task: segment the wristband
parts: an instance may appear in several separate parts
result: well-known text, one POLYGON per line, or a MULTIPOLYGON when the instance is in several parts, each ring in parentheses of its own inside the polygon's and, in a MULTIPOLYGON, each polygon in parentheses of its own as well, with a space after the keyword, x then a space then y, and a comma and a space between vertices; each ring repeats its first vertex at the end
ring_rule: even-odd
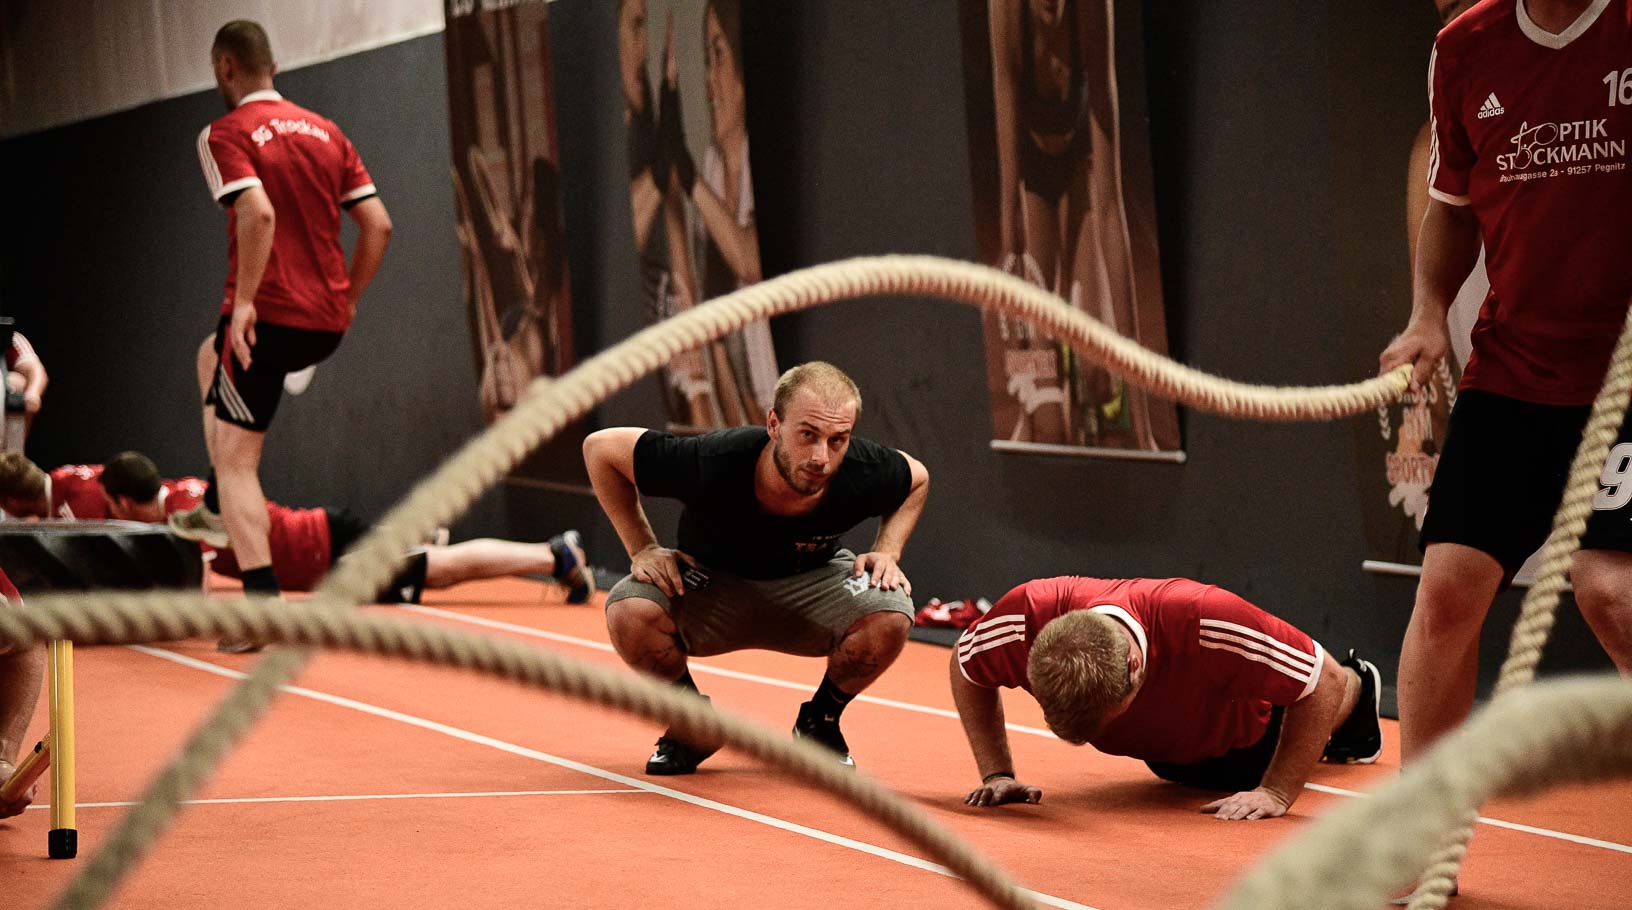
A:
POLYGON ((983 777, 983 785, 990 784, 993 780, 1001 778, 1006 778, 1011 780, 1015 779, 1012 771, 1004 770, 988 774, 983 777))

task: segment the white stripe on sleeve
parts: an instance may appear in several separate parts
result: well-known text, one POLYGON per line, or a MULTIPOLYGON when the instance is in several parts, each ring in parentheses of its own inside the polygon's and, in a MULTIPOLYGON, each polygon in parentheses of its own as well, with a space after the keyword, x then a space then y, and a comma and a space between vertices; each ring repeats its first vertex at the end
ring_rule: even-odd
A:
POLYGON ((1264 632, 1239 624, 1217 619, 1200 619, 1200 625, 1204 634, 1209 631, 1241 635, 1262 643, 1292 659, 1307 666, 1313 664, 1313 657, 1311 653, 1299 650, 1264 632))
POLYGON ((197 138, 197 149, 202 170, 207 183, 207 187, 213 199, 219 199, 219 190, 222 180, 219 168, 216 163, 209 147, 209 139, 211 127, 206 125, 197 138))
POLYGON ((972 646, 988 639, 1016 631, 1024 633, 1026 625, 1025 617, 1016 615, 997 618, 980 623, 978 628, 973 628, 959 639, 959 653, 967 652, 972 646))
POLYGON ((1284 664, 1267 656, 1260 651, 1243 649, 1229 644, 1214 641, 1204 638, 1200 642, 1201 647, 1235 653, 1247 659, 1269 666, 1279 672, 1301 683, 1308 683, 1311 677, 1311 672, 1296 672, 1290 669, 1284 664))

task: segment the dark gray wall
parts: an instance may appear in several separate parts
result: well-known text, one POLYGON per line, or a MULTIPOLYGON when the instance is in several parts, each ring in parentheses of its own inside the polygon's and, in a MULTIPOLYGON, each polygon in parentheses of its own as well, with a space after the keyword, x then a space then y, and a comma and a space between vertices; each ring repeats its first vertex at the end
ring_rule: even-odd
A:
MULTIPOLYGON (((1272 383, 1327 384, 1366 376, 1409 305, 1402 231, 1405 152, 1425 113, 1424 64, 1434 25, 1430 2, 1398 0, 1328 11, 1325 5, 1152 0, 1120 22, 1124 46, 1144 49, 1161 250, 1173 348, 1178 358, 1229 377, 1272 383)), ((1059 573, 1185 575, 1224 585, 1297 622, 1332 648, 1363 647, 1391 678, 1414 584, 1365 574, 1354 423, 1273 427, 1184 412, 1185 466, 992 454, 979 318, 971 308, 920 300, 862 300, 779 319, 772 325, 784 363, 821 356, 852 371, 869 399, 863 432, 920 456, 933 472, 931 503, 906 556, 918 597, 995 596, 1024 578, 1059 573)), ((220 102, 203 94, 0 144, 0 184, 9 203, 0 254, 3 305, 39 343, 57 379, 31 449, 42 463, 95 459, 140 445, 180 471, 204 468, 191 387, 191 346, 211 327, 224 261, 224 219, 204 193, 191 143, 220 102)), ((912 251, 972 259, 974 233, 956 3, 835 1, 747 4, 744 43, 757 208, 766 274, 859 254, 912 251)), ((267 487, 290 501, 350 502, 379 511, 480 426, 453 236, 442 40, 432 36, 287 74, 279 87, 346 126, 382 186, 399 231, 354 332, 310 392, 281 415, 268 458, 267 487)), ((595 352, 644 326, 629 215, 613 3, 561 0, 550 7, 567 239, 580 352, 595 352)), ((587 494, 514 484, 487 499, 465 530, 539 537, 568 524, 585 528, 595 560, 619 566, 622 548, 587 494)), ((657 381, 649 377, 605 404, 591 426, 662 423, 657 381)), ((1565 610, 1546 667, 1608 665, 1572 609, 1565 610)), ((1487 674, 1494 671, 1518 597, 1503 596, 1485 644, 1487 674)), ((654 524, 672 534, 674 509, 651 503, 654 524)))

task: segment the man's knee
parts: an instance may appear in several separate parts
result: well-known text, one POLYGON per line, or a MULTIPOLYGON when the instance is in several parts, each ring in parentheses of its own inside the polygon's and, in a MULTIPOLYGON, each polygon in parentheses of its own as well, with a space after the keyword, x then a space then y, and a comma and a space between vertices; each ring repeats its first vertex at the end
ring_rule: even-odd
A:
POLYGON ((663 606, 649 599, 629 596, 606 605, 606 613, 608 629, 615 642, 620 638, 628 638, 657 633, 672 634, 676 631, 674 623, 663 606))
POLYGON ((1451 629, 1480 627, 1503 578, 1503 568, 1492 556, 1470 548, 1457 546, 1453 549, 1439 550, 1442 545, 1431 547, 1420 579, 1414 609, 1414 619, 1433 627, 1451 629))
POLYGON ((869 614, 859 619, 852 624, 841 639, 839 649, 851 655, 891 660, 901 651, 907 641, 912 622, 908 616, 895 611, 882 611, 869 614))
POLYGON ((1577 605, 1594 629, 1632 625, 1632 555, 1583 552, 1578 554, 1571 575, 1571 579, 1577 605))

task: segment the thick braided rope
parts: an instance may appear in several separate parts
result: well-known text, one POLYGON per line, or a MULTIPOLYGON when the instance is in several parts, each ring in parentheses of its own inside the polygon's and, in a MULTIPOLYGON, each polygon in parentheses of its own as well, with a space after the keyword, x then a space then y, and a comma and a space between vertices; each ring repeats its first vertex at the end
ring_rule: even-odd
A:
MULTIPOLYGON (((674 724, 682 735, 707 741, 719 738, 811 785, 837 794, 930 853, 999 907, 1034 907, 1030 897, 998 869, 900 797, 867 776, 844 769, 819 747, 791 739, 762 725, 714 711, 701 700, 682 691, 510 640, 490 637, 427 622, 355 610, 339 610, 305 603, 281 604, 271 601, 220 601, 198 596, 125 595, 104 598, 90 607, 69 596, 31 598, 27 610, 0 610, 0 641, 26 645, 63 638, 86 644, 164 641, 191 637, 252 634, 262 640, 341 649, 411 659, 478 671, 613 707, 651 720, 674 724)), ((103 849, 58 899, 58 908, 94 907, 105 900, 130 856, 103 849)), ((224 734, 204 739, 197 758, 187 759, 178 780, 185 786, 199 782, 231 738, 224 734)), ((267 660, 286 663, 298 659, 305 649, 275 650, 267 660)), ((142 824, 163 826, 164 818, 148 818, 142 824)))
POLYGON ((1314 905, 1331 910, 1370 910, 1382 906, 1411 870, 1421 868, 1448 828, 1460 823, 1469 807, 1498 796, 1531 794, 1557 783, 1594 781, 1632 775, 1632 682, 1607 674, 1602 676, 1538 683, 1495 700, 1371 798, 1352 801, 1323 816, 1299 835, 1297 850, 1282 849, 1242 879, 1217 906, 1222 910, 1303 910, 1314 905), (1329 862, 1306 862, 1317 854, 1329 862))
MULTIPOLYGON (((1576 452, 1563 496, 1544 549, 1536 580, 1523 598, 1521 612, 1510 637, 1510 647, 1493 694, 1496 699, 1531 682, 1554 623, 1567 572, 1593 510, 1592 503, 1598 491, 1600 473, 1625 416, 1632 393, 1632 310, 1631 308, 1576 452)), ((1472 837, 1474 806, 1470 806, 1463 820, 1448 837, 1445 846, 1432 859, 1410 903, 1410 910, 1441 910, 1447 905, 1452 887, 1472 837)))
MULTIPOLYGON (((437 526, 448 524, 532 450, 609 396, 660 367, 677 354, 717 339, 754 321, 839 300, 882 295, 928 296, 988 307, 1022 319, 1078 346, 1086 355, 1158 395, 1198 409, 1259 420, 1333 419, 1367 411, 1399 397, 1408 382, 1407 369, 1347 386, 1316 388, 1271 388, 1218 379, 1141 348, 1052 295, 1007 274, 978 265, 923 256, 887 256, 856 259, 809 268, 740 289, 643 330, 556 379, 536 379, 516 408, 453 456, 425 480, 337 565, 318 593, 318 602, 352 605, 371 598, 395 571, 406 549, 437 526)), ((175 763, 165 769, 142 804, 129 812, 104 849, 133 858, 140 855, 162 823, 137 822, 137 816, 172 816, 189 790, 181 784, 179 767, 225 731, 247 729, 247 719, 225 715, 268 703, 277 688, 292 679, 306 661, 298 656, 258 662, 233 696, 203 726, 175 763)), ((97 603, 99 595, 82 595, 80 603, 97 603)))

